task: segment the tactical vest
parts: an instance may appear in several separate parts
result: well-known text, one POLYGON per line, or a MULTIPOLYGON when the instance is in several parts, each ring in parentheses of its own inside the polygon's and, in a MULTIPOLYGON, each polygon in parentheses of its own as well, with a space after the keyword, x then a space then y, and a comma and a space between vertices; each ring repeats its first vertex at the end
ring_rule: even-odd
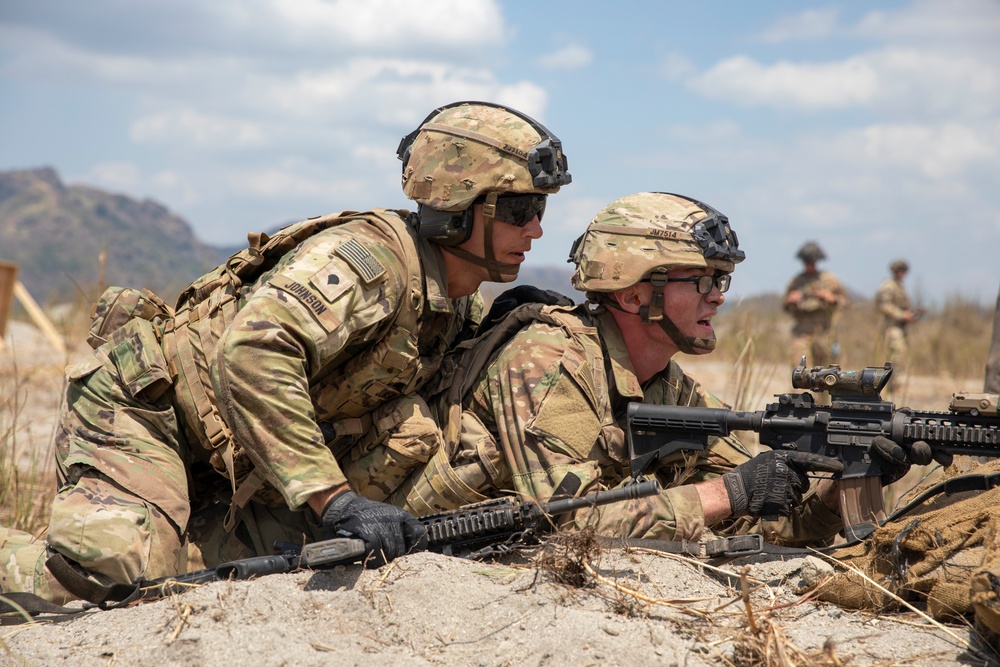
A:
MULTIPOLYGON (((421 474, 411 480, 411 484, 429 486, 420 495, 425 498, 439 498, 442 505, 455 507, 487 500, 463 481, 451 465, 451 459, 463 437, 478 438, 482 435, 468 429, 477 427, 466 422, 463 430, 463 402, 496 352, 524 327, 533 322, 540 322, 561 328, 571 337, 582 345, 590 367, 602 369, 595 377, 608 377, 601 339, 589 313, 584 313, 585 306, 568 307, 529 303, 512 310, 504 319, 474 339, 461 343, 449 358, 435 386, 427 394, 427 404, 436 405, 441 421, 443 444, 434 454, 421 474)), ((611 409, 608 386, 591 387, 591 399, 598 414, 607 415, 610 421, 611 409)), ((421 514, 435 511, 430 506, 416 510, 421 514)))
POLYGON ((217 344, 232 323, 251 284, 276 265, 279 259, 319 232, 351 221, 366 221, 386 235, 397 238, 405 256, 407 296, 402 299, 396 315, 373 346, 349 356, 345 352, 326 366, 333 370, 312 384, 310 391, 318 421, 347 417, 332 427, 339 435, 364 431, 364 415, 389 399, 408 393, 436 369, 421 365, 415 330, 424 305, 422 274, 415 233, 404 221, 408 212, 379 209, 364 213, 348 211, 292 224, 270 237, 262 233, 249 234, 250 245, 185 289, 177 301, 173 335, 166 339, 166 356, 176 364, 177 405, 201 446, 209 451, 212 466, 231 481, 233 496, 233 510, 227 520, 227 531, 234 525, 235 509, 243 507, 263 485, 266 476, 241 453, 220 413, 208 369, 219 352, 217 344))

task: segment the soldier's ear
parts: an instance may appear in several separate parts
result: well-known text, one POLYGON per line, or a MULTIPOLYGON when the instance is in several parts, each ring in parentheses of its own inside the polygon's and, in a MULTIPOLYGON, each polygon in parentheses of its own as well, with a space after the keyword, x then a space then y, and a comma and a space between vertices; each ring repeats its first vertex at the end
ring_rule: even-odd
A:
MULTIPOLYGON (((629 313, 638 314, 644 302, 640 283, 627 288, 615 291, 612 296, 616 301, 620 309, 629 313)), ((648 294, 645 299, 648 301, 648 294)))

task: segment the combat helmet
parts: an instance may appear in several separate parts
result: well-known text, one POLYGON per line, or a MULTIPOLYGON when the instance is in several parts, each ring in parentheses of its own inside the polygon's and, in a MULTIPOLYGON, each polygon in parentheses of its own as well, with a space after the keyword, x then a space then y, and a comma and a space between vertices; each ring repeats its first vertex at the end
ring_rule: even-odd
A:
POLYGON ((397 154, 402 163, 402 187, 406 196, 418 203, 416 222, 420 235, 443 246, 456 255, 490 269, 491 279, 501 280, 497 272, 516 275, 519 265, 498 263, 492 252, 492 229, 497 199, 502 196, 537 195, 526 202, 540 217, 544 211, 544 196, 553 193, 572 181, 560 140, 541 124, 525 114, 510 108, 487 102, 465 101, 443 106, 431 112, 419 126, 401 140, 397 154), (468 239, 472 232, 473 204, 483 203, 487 257, 481 258, 456 247, 468 239))
POLYGON ((809 241, 809 242, 804 243, 798 251, 797 258, 804 262, 813 263, 826 259, 826 255, 821 248, 816 242, 809 241))
POLYGON ((643 321, 658 321, 682 351, 690 353, 714 349, 715 340, 684 337, 662 309, 663 291, 669 271, 685 268, 710 268, 725 274, 732 272, 736 264, 745 260, 745 252, 739 249, 738 239, 726 216, 710 206, 688 197, 669 193, 647 192, 626 196, 611 203, 598 213, 574 244, 569 260, 577 266, 571 282, 576 289, 587 293, 589 300, 614 307, 602 294, 624 289, 648 280, 654 284, 653 301, 639 311, 643 321))
POLYGON ((907 272, 909 269, 908 263, 902 259, 897 259, 892 261, 890 265, 890 271, 894 273, 899 272, 907 272))

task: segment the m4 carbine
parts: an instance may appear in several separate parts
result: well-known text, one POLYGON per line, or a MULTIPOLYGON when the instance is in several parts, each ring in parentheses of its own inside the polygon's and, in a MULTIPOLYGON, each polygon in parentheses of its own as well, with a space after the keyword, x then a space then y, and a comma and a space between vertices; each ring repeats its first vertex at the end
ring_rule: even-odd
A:
MULTIPOLYGON (((612 490, 599 491, 580 497, 561 498, 540 503, 519 501, 510 497, 497 498, 453 510, 417 518, 427 530, 428 551, 466 558, 477 559, 539 544, 539 535, 554 529, 556 517, 584 508, 657 495, 662 490, 657 480, 635 482, 612 490)), ((263 575, 289 572, 300 568, 319 569, 360 561, 366 553, 364 542, 354 538, 332 538, 302 546, 288 543, 276 543, 277 554, 225 562, 215 567, 143 583, 144 597, 156 597, 182 590, 185 586, 229 579, 246 579, 263 575)))
POLYGON ((880 481, 881 459, 870 451, 874 437, 881 435, 906 448, 917 440, 927 442, 933 453, 958 454, 991 457, 1000 457, 1000 418, 997 413, 998 394, 954 394, 948 412, 921 411, 895 406, 879 396, 892 374, 891 364, 854 371, 842 371, 837 365, 806 368, 804 359, 791 375, 793 388, 829 392, 831 405, 818 405, 810 392, 780 394, 763 411, 743 412, 719 408, 630 404, 627 411, 628 431, 632 475, 638 478, 656 463, 679 451, 699 451, 707 448, 709 436, 727 436, 733 431, 744 430, 758 432, 760 442, 774 449, 795 450, 838 458, 844 465, 843 473, 838 473, 841 509, 847 539, 863 539, 885 518, 880 481))

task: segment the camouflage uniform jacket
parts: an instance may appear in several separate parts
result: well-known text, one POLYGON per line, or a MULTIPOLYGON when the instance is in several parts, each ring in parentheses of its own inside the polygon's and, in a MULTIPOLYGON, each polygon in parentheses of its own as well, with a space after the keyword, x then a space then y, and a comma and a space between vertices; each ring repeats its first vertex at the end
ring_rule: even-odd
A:
POLYGON ((906 313, 911 310, 911 302, 902 284, 893 278, 888 278, 880 284, 875 297, 875 305, 882 317, 882 326, 883 330, 893 327, 905 328, 907 323, 905 319, 906 313))
MULTIPOLYGON (((640 387, 618 326, 607 311, 588 312, 586 306, 540 308, 544 315, 520 328, 472 382, 459 418, 444 399, 430 399, 444 428, 444 443, 426 466, 418 472, 389 500, 421 515, 511 493, 540 501, 549 499, 570 474, 582 483, 568 485, 578 495, 598 489, 618 487, 630 478, 629 459, 623 428, 628 401, 721 408, 723 404, 673 363, 640 387)), ((707 450, 695 455, 678 454, 662 462, 654 473, 666 489, 657 496, 603 507, 591 518, 589 510, 578 512, 573 519, 580 525, 596 520, 599 533, 615 536, 697 540, 706 525, 698 493, 690 484, 716 477, 750 458, 750 452, 734 437, 714 438, 707 450)), ((839 518, 815 500, 809 500, 793 518, 766 525, 772 539, 789 543, 827 538, 841 528, 839 518)), ((715 528, 719 530, 761 530, 744 520, 715 528)))
POLYGON ((783 308, 795 318, 795 334, 814 333, 829 330, 832 326, 834 316, 838 308, 849 303, 846 291, 837 277, 829 272, 822 271, 814 274, 803 272, 793 278, 789 283, 785 292, 786 296, 793 291, 800 291, 803 295, 802 300, 796 304, 785 304, 783 308), (821 290, 828 290, 838 297, 836 303, 831 303, 817 296, 816 293, 821 290))
MULTIPOLYGON (((482 304, 479 294, 454 300, 448 299, 445 266, 439 247, 419 237, 401 218, 406 212, 377 211, 373 213, 329 216, 329 226, 293 246, 272 266, 234 290, 223 266, 186 291, 178 303, 176 333, 168 342, 167 356, 177 358, 178 378, 176 401, 191 443, 201 442, 203 447, 191 447, 194 458, 210 461, 216 471, 232 478, 236 505, 246 504, 250 497, 269 503, 284 501, 291 508, 301 507, 312 494, 346 482, 326 437, 351 439, 366 430, 366 415, 383 403, 416 390, 436 371, 445 353, 465 329, 481 320, 482 304), (186 301, 199 292, 211 294, 200 301, 209 305, 209 316, 186 301), (208 433, 214 416, 222 437, 208 433), (198 391, 206 391, 212 406, 198 400, 198 391), (204 416, 210 407, 219 413, 204 416)), ((218 488, 218 476, 207 475, 209 488, 218 488)))

